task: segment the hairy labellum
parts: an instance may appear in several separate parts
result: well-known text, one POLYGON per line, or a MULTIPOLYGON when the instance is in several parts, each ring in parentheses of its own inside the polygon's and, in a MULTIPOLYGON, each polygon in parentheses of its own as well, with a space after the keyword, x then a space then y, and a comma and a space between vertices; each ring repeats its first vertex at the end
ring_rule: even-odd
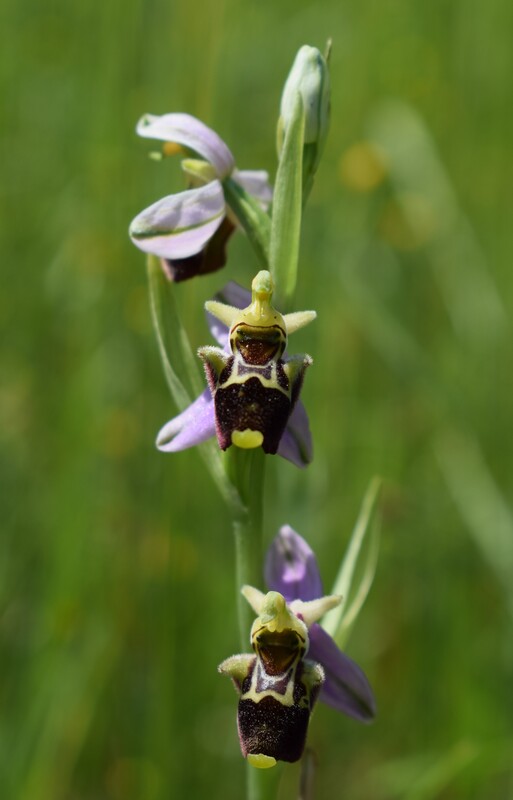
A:
POLYGON ((251 596, 246 595, 252 604, 255 597, 261 613, 252 627, 251 639, 255 655, 245 654, 233 656, 222 663, 218 669, 231 677, 239 694, 238 715, 238 730, 242 754, 256 767, 273 766, 278 760, 292 762, 299 760, 304 749, 310 716, 324 679, 324 671, 320 665, 304 657, 308 647, 308 631, 305 623, 289 610, 282 595, 271 591, 265 596, 246 586, 251 596))
POLYGON ((305 370, 312 362, 308 355, 284 358, 288 333, 306 324, 315 317, 315 312, 302 312, 283 317, 271 306, 272 282, 269 272, 261 271, 253 281, 252 304, 242 310, 216 302, 206 303, 207 310, 229 325, 231 355, 216 347, 203 347, 197 352, 204 362, 208 381, 215 403, 217 437, 223 451, 233 444, 245 448, 262 447, 266 453, 276 453, 286 425, 300 392, 305 370))

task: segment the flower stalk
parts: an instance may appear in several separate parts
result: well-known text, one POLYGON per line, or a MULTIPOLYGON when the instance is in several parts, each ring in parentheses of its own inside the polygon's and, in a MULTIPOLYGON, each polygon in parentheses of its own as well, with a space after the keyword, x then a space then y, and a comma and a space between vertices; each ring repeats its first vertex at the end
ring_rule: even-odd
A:
POLYGON ((235 546, 235 560, 236 564, 235 587, 237 600, 240 646, 246 647, 252 618, 250 609, 240 593, 240 587, 246 583, 259 585, 262 580, 263 524, 263 509, 265 466, 265 455, 260 448, 245 450, 232 446, 223 456, 226 475, 240 501, 238 506, 232 506, 232 523, 235 546))
MULTIPOLYGON (((380 483, 372 483, 332 594, 325 596, 314 552, 292 528, 283 525, 263 559, 263 531, 266 457, 278 454, 302 469, 312 460, 312 446, 307 414, 299 398, 306 369, 313 363, 309 355, 288 355, 288 336, 316 319, 315 311, 291 311, 297 282, 302 214, 323 149, 329 125, 330 90, 328 57, 308 45, 299 50, 283 91, 278 128, 278 169, 273 193, 264 170, 239 170, 229 146, 208 126, 188 114, 145 115, 136 128, 140 136, 161 141, 163 155, 185 155, 182 166, 189 188, 162 198, 136 215, 129 229, 134 245, 148 254, 151 313, 168 388, 179 411, 157 434, 157 448, 170 454, 197 445, 224 502, 233 530, 235 546, 235 581, 241 653, 225 659, 218 670, 231 678, 238 694, 238 727, 242 754, 247 760, 247 800, 270 800, 277 795, 283 762, 296 762, 303 757, 310 716, 317 700, 361 722, 370 722, 376 713, 373 692, 361 668, 340 650, 367 596, 375 571, 378 541, 373 522, 380 483), (216 271, 226 264, 228 241, 237 228, 245 233, 260 268, 248 290, 232 282, 205 304, 208 326, 217 346, 208 343, 194 352, 178 313, 176 283, 216 271), (203 362, 207 384, 201 379, 198 356, 203 362)), ((304 800, 311 796, 313 760, 307 757, 301 791, 304 800)))

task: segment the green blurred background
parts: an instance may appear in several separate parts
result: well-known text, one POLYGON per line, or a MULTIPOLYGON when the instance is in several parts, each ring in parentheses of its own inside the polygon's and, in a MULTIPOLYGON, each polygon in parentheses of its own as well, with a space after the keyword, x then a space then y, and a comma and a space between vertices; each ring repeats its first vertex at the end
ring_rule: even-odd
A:
MULTIPOLYGON (((224 508, 196 451, 164 456, 153 449, 156 431, 174 412, 164 383, 149 317, 144 258, 127 240, 128 221, 144 206, 182 186, 178 163, 148 161, 148 144, 134 136, 135 122, 143 112, 187 111, 204 119, 228 141, 241 168, 275 169, 274 132, 281 88, 298 46, 332 39, 333 116, 327 148, 305 216, 297 306, 318 308, 319 320, 293 342, 316 359, 303 391, 315 438, 315 461, 306 472, 272 460, 268 482, 267 540, 284 521, 293 525, 315 546, 328 590, 371 476, 383 475, 381 552, 376 581, 347 650, 363 665, 375 689, 380 715, 369 728, 319 706, 309 736, 318 762, 317 797, 353 800, 513 798, 513 637, 513 543, 511 437, 511 367, 513 120, 511 101, 513 6, 509 0, 266 1, 207 0, 198 4, 156 0, 27 3, 3 0, 1 22, 2 253, 0 414, 2 503, 0 550, 0 788, 5 800, 160 800, 164 798, 241 798, 245 771, 234 729, 236 695, 215 666, 237 649, 232 539, 224 508)), ((248 283, 257 265, 241 234, 224 272, 179 287, 193 347, 209 342, 201 305, 228 278, 248 283)), ((293 797, 297 768, 290 768, 280 797, 293 797)))

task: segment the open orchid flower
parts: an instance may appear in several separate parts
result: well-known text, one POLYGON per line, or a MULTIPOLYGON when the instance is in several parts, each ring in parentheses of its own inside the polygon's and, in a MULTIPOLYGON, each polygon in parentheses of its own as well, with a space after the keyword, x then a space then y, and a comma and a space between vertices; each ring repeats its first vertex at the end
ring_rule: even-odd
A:
POLYGON ((219 445, 222 451, 233 445, 245 449, 252 449, 261 446, 265 453, 275 454, 299 395, 306 369, 313 362, 309 355, 284 356, 288 335, 308 324, 316 318, 315 311, 301 311, 283 316, 271 305, 274 283, 270 273, 262 269, 253 280, 251 303, 243 310, 217 301, 207 301, 205 308, 229 327, 230 354, 219 348, 210 346, 199 348, 198 354, 204 362, 208 383, 215 401, 216 431, 219 445))
POLYGON ((281 528, 268 549, 265 566, 265 581, 270 590, 281 592, 292 611, 307 623, 309 630, 309 658, 323 666, 325 679, 320 691, 320 701, 362 722, 370 722, 376 714, 375 702, 371 687, 359 666, 343 653, 322 626, 316 622, 308 626, 308 607, 316 603, 322 602, 323 588, 315 554, 304 539, 287 525, 281 528))
POLYGON ((143 251, 160 257, 165 271, 171 280, 178 281, 217 270, 226 262, 225 245, 237 223, 227 212, 222 182, 229 177, 266 207, 271 202, 272 192, 266 171, 240 171, 236 169, 233 155, 221 138, 201 121, 186 113, 172 113, 161 116, 144 115, 137 125, 137 133, 141 136, 164 141, 164 152, 185 152, 195 158, 183 160, 182 165, 194 188, 164 197, 138 214, 130 225, 129 234, 135 245, 143 251))
MULTIPOLYGON (((207 388, 190 406, 163 427, 157 437, 157 447, 164 452, 176 452, 196 445, 216 435, 216 415, 214 398, 211 388, 207 388)), ((278 445, 278 454, 300 467, 306 466, 312 459, 312 441, 306 411, 299 399, 293 408, 278 445)), ((230 305, 217 303, 216 307, 230 308, 232 312, 246 307, 251 296, 249 292, 232 281, 222 291, 219 297, 230 305)), ((211 333, 223 349, 216 351, 229 357, 229 326, 211 313, 207 313, 207 319, 211 333)))
POLYGON ((222 662, 218 670, 231 678, 239 696, 238 713, 238 728, 241 751, 251 765, 258 768, 272 768, 278 760, 292 762, 299 760, 304 748, 310 716, 324 680, 324 672, 321 665, 305 658, 309 648, 309 623, 340 602, 339 597, 323 598, 308 605, 307 618, 295 613, 279 592, 271 591, 266 595, 251 586, 244 586, 241 591, 258 616, 252 626, 250 640, 254 653, 234 655, 222 662))
POLYGON ((251 765, 258 768, 273 767, 278 760, 293 762, 300 758, 304 748, 310 716, 317 698, 336 709, 362 722, 369 722, 375 716, 375 701, 366 677, 358 666, 339 650, 335 643, 319 623, 326 613, 340 604, 342 598, 337 595, 323 596, 322 584, 315 556, 308 544, 290 526, 283 526, 268 550, 265 567, 265 577, 270 591, 266 594, 251 586, 242 586, 242 593, 257 615, 252 627, 250 639, 253 653, 233 655, 221 663, 218 670, 231 678, 239 696, 238 713, 238 728, 241 751, 251 765))

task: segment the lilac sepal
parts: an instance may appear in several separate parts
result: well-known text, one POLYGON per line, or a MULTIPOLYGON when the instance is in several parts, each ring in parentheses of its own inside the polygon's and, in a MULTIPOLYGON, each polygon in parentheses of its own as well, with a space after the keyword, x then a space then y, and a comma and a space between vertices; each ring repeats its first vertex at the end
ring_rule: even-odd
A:
POLYGON ((136 130, 139 136, 177 143, 184 146, 196 153, 213 165, 220 179, 224 179, 233 171, 235 164, 233 155, 223 140, 213 130, 196 118, 186 113, 170 113, 159 116, 148 114, 143 116, 138 123, 136 130))
MULTIPOLYGON (((321 664, 325 672, 325 682, 321 690, 320 700, 339 711, 363 722, 370 722, 376 714, 375 702, 372 690, 361 668, 341 651, 331 637, 318 623, 314 623, 309 629, 310 646, 308 652, 308 658, 321 664)), ((285 525, 280 530, 268 548, 264 571, 265 580, 269 589, 280 592, 288 602, 314 600, 323 596, 323 587, 315 555, 306 541, 289 526, 285 525)))
POLYGON ((227 326, 214 316, 214 315, 206 311, 207 322, 211 335, 226 352, 229 352, 229 339, 228 335, 229 331, 227 326))
POLYGON ((218 294, 217 298, 221 301, 229 305, 242 309, 247 307, 251 301, 251 292, 234 281, 229 281, 218 294))
POLYGON ((268 207, 272 200, 273 192, 269 181, 269 177, 267 171, 249 170, 239 170, 235 169, 232 173, 232 178, 247 192, 256 198, 262 204, 264 208, 268 207))
POLYGON ((304 539, 300 536, 288 525, 283 525, 267 550, 264 571, 265 580, 269 589, 280 592, 288 603, 298 599, 309 601, 323 596, 324 592, 315 554, 304 539))
POLYGON ((216 180, 204 186, 165 197, 150 206, 137 215, 130 225, 129 233, 133 242, 139 249, 166 259, 181 259, 200 252, 221 224, 225 213, 225 204, 223 192, 220 182, 216 180))
POLYGON ((298 400, 294 407, 279 445, 278 452, 281 456, 292 462, 301 468, 306 466, 313 460, 313 443, 306 410, 302 402, 298 400))
POLYGON ((158 449, 165 452, 176 452, 200 444, 215 435, 215 421, 214 404, 208 386, 199 397, 180 414, 170 421, 159 431, 156 442, 158 449))
POLYGON ((325 682, 321 690, 320 700, 335 709, 363 722, 370 722, 376 714, 376 708, 374 696, 366 677, 360 667, 341 651, 330 636, 318 623, 314 623, 309 631, 310 641, 309 658, 322 664, 325 672, 325 682))

